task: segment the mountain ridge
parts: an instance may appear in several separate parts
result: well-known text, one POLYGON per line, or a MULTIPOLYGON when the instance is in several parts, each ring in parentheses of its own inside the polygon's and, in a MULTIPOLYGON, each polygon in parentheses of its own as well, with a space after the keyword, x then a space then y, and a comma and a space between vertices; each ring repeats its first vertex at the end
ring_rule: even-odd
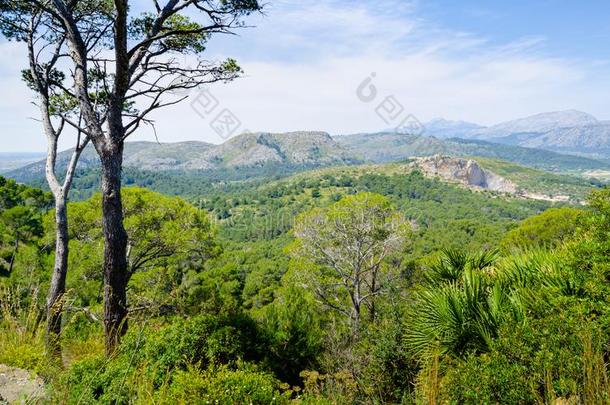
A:
MULTIPOLYGON (((140 141, 125 143, 123 165, 126 169, 131 167, 153 171, 207 171, 245 167, 257 167, 269 164, 292 166, 300 165, 309 167, 360 163, 358 159, 334 140, 328 133, 298 131, 287 133, 248 133, 236 136, 219 145, 197 141, 190 141, 171 143, 160 143, 140 141)), ((44 176, 44 161, 39 161, 6 173, 6 175, 24 182, 37 177, 44 176)), ((88 146, 82 153, 77 167, 80 171, 99 167, 99 159, 92 146, 88 146)), ((57 166, 63 169, 68 163, 72 149, 58 153, 57 166)))
POLYGON ((545 112, 496 124, 488 127, 474 128, 478 124, 467 123, 466 127, 459 121, 446 121, 440 126, 433 121, 425 124, 426 128, 432 128, 426 133, 444 138, 457 137, 461 138, 482 140, 516 146, 531 147, 571 154, 580 154, 600 158, 610 158, 610 121, 601 121, 592 115, 578 110, 565 110, 563 111, 545 112))
MULTIPOLYGON (((450 138, 444 139, 421 135, 407 135, 388 132, 331 137, 327 132, 270 133, 264 132, 243 134, 230 139, 219 145, 196 141, 170 143, 138 142, 126 142, 125 147, 124 167, 152 171, 217 171, 227 169, 275 167, 281 172, 281 167, 297 168, 301 166, 305 168, 355 164, 367 162, 381 163, 398 161, 413 157, 421 157, 441 154, 459 157, 478 156, 505 160, 553 172, 610 171, 610 164, 597 160, 545 151, 541 149, 513 146, 473 139, 450 138)), ((38 161, 6 174, 23 183, 44 177, 44 161, 38 161)), ((99 167, 99 159, 91 146, 82 153, 78 167, 80 171, 99 167)), ((71 154, 70 150, 58 153, 58 167, 66 167, 71 154)))

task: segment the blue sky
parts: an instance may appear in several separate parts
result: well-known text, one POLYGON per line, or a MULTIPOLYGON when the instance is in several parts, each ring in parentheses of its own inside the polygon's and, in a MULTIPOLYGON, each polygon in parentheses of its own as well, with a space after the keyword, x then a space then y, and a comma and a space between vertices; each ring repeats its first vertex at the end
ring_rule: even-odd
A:
POLYGON ((486 38, 492 43, 500 44, 512 41, 516 38, 523 37, 539 38, 545 42, 544 52, 558 56, 577 57, 594 60, 604 53, 600 45, 610 43, 610 27, 608 20, 609 2, 601 0, 576 1, 558 0, 526 1, 514 0, 509 2, 462 0, 458 2, 446 1, 420 2, 420 12, 425 18, 442 26, 448 26, 460 31, 473 33, 486 38))
MULTIPOLYGON (((544 44, 538 50, 548 55, 596 60, 605 53, 600 44, 610 44, 610 26, 608 22, 610 3, 600 0, 591 0, 580 2, 561 0, 551 0, 525 1, 521 0, 503 1, 462 0, 458 1, 439 0, 417 1, 357 1, 339 0, 314 2, 272 1, 267 6, 267 17, 259 21, 259 33, 255 33, 253 37, 258 38, 261 32, 274 32, 272 26, 279 23, 282 27, 289 25, 281 21, 284 15, 301 14, 306 25, 301 27, 288 26, 299 35, 307 32, 309 40, 300 44, 300 51, 324 39, 326 33, 332 33, 334 38, 341 39, 341 24, 326 26, 317 33, 312 28, 320 28, 321 22, 318 26, 306 17, 326 9, 339 13, 345 12, 346 19, 351 10, 354 16, 373 15, 382 20, 396 22, 402 20, 407 25, 416 24, 423 34, 453 33, 475 37, 484 41, 487 46, 502 46, 516 41, 537 40, 544 44)), ((234 48, 256 59, 259 44, 268 51, 267 56, 281 60, 302 60, 303 54, 295 49, 284 49, 281 42, 271 44, 243 39, 234 43, 234 48)), ((410 45, 411 37, 405 34, 397 44, 410 45)), ((290 37, 296 33, 285 32, 284 36, 290 37)))
MULTIPOLYGON (((375 112, 376 103, 363 103, 356 95, 357 87, 374 72, 374 85, 381 97, 394 96, 407 111, 423 122, 437 117, 471 121, 486 125, 546 111, 576 109, 588 112, 602 119, 610 119, 610 26, 607 22, 610 6, 608 1, 477 1, 321 0, 315 1, 269 0, 265 14, 248 20, 257 27, 242 30, 239 36, 213 37, 208 49, 210 59, 237 58, 246 73, 244 77, 228 85, 215 85, 210 90, 223 109, 230 110, 241 122, 240 130, 267 131, 324 130, 334 134, 379 130, 387 126, 375 112)), ((26 60, 23 52, 17 45, 1 42, 0 50, 4 56, 0 61, 0 87, 7 95, 0 100, 0 118, 3 140, 0 151, 44 150, 45 143, 38 123, 27 118, 37 115, 30 103, 31 95, 20 82, 18 73, 26 60)), ((199 140, 218 143, 222 141, 210 127, 211 118, 198 115, 188 102, 159 113, 156 117, 160 141, 199 140)), ((133 139, 154 140, 152 132, 145 128, 133 139)), ((136 6, 142 7, 150 2, 142 0, 136 6)), ((185 57, 185 65, 194 62, 185 57)))

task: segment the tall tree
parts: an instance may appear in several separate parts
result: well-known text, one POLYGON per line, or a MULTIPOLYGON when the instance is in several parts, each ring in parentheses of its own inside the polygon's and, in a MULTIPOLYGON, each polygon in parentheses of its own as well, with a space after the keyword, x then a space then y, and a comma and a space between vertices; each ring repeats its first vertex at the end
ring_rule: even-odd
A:
MULTIPOLYGON (((192 276, 201 269, 206 261, 218 255, 221 250, 215 241, 215 230, 208 218, 207 212, 193 207, 180 198, 164 196, 145 189, 131 187, 123 190, 123 206, 126 229, 129 237, 127 258, 129 265, 130 288, 129 289, 130 313, 152 314, 183 311, 186 307, 185 286, 192 281, 192 276)), ((103 279, 101 274, 91 273, 90 269, 100 268, 103 260, 99 247, 103 239, 100 216, 102 195, 96 194, 90 200, 70 204, 71 240, 74 252, 71 258, 72 279, 83 285, 82 289, 76 292, 76 297, 83 302, 96 301, 99 283, 103 279)))
POLYGON ((105 242, 104 253, 104 319, 107 353, 112 353, 127 328, 127 305, 126 290, 129 272, 127 257, 127 234, 124 227, 121 194, 121 177, 124 141, 144 124, 154 125, 150 114, 159 109, 186 100, 186 95, 176 96, 179 90, 191 89, 208 83, 231 80, 239 76, 241 70, 232 58, 221 62, 207 61, 201 58, 212 35, 216 33, 232 33, 234 29, 244 26, 243 18, 262 9, 257 0, 169 0, 163 5, 157 0, 150 1, 150 10, 135 14, 128 0, 4 0, 1 8, 14 10, 28 9, 33 16, 42 15, 45 27, 51 30, 52 35, 40 37, 46 49, 56 44, 62 48, 58 55, 67 55, 71 62, 70 66, 57 66, 57 74, 70 79, 71 85, 62 86, 66 97, 75 103, 81 122, 59 112, 60 118, 91 141, 101 160, 102 222, 105 242), (194 55, 198 60, 192 67, 181 65, 176 57, 180 55, 194 55), (62 38, 60 44, 55 38, 62 38))
POLYGON ((66 33, 54 26, 54 21, 38 7, 26 2, 4 2, 0 4, 0 29, 6 38, 24 43, 27 49, 28 68, 22 71, 23 79, 36 96, 36 104, 40 113, 40 119, 47 141, 47 152, 45 174, 47 182, 54 197, 56 230, 55 235, 55 261, 46 305, 47 309, 47 339, 49 352, 59 355, 60 351, 59 340, 62 319, 63 297, 65 293, 69 251, 68 236, 68 222, 67 207, 68 197, 77 163, 81 153, 90 140, 80 129, 75 130, 75 147, 63 174, 63 182, 58 175, 57 158, 59 139, 66 131, 66 122, 78 114, 74 100, 66 90, 64 82, 67 76, 57 67, 68 57, 64 52, 66 33))
POLYGON ((327 209, 316 209, 304 214, 297 219, 294 230, 297 239, 292 252, 305 284, 311 289, 318 300, 324 305, 351 320, 354 332, 357 332, 362 313, 366 310, 371 321, 376 319, 376 299, 385 292, 394 276, 383 262, 390 254, 400 247, 405 240, 409 227, 395 210, 388 199, 380 195, 371 193, 360 193, 355 195, 345 197, 327 209))

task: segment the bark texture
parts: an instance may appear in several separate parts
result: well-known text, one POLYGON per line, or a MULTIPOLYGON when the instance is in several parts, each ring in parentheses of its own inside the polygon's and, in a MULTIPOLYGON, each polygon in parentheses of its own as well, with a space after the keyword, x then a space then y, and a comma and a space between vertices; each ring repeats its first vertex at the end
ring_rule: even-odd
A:
POLYGON ((60 195, 56 200, 56 211, 55 215, 56 227, 56 236, 55 259, 51 282, 46 304, 47 314, 47 348, 50 353, 58 357, 61 355, 60 339, 63 305, 63 299, 66 288, 66 280, 68 265, 69 246, 68 223, 66 200, 60 195))
POLYGON ((121 176, 123 143, 113 143, 101 152, 102 170, 102 222, 105 241, 104 254, 104 322, 106 342, 106 351, 109 355, 113 353, 120 341, 121 336, 127 331, 127 286, 128 278, 127 255, 127 234, 123 225, 123 210, 121 196, 121 176))

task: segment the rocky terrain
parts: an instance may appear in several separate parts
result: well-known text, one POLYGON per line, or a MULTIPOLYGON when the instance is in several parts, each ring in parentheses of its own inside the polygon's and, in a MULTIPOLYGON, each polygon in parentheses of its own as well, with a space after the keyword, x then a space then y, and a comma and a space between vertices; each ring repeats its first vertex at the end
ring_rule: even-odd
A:
MULTIPOLYGON (((354 154, 346 149, 325 132, 302 132, 285 133, 247 133, 232 138, 220 145, 196 141, 172 143, 130 142, 125 143, 124 168, 134 167, 141 170, 158 171, 179 171, 212 170, 227 168, 256 167, 271 164, 314 166, 325 166, 343 164, 359 163, 360 161, 354 154)), ((39 161, 8 173, 7 176, 26 182, 32 179, 44 176, 44 161, 39 161)), ((80 156, 78 169, 89 169, 99 166, 99 160, 92 147, 88 147, 80 156)), ((58 167, 65 167, 71 155, 71 151, 58 153, 58 167)))
POLYGON ((469 187, 474 188, 513 194, 517 193, 518 189, 516 185, 510 181, 488 170, 483 169, 477 162, 471 159, 455 158, 447 156, 435 155, 435 156, 419 158, 415 160, 414 165, 420 169, 424 174, 434 177, 438 177, 444 180, 458 182, 469 187))
POLYGON ((43 381, 39 378, 32 377, 28 371, 16 368, 13 368, 0 364, 0 404, 27 403, 35 403, 44 396, 44 386, 43 381))
POLYGON ((208 158, 214 162, 221 162, 225 165, 231 167, 257 166, 272 162, 299 165, 328 165, 332 164, 356 162, 358 160, 340 145, 334 141, 330 135, 324 132, 293 132, 281 134, 261 133, 243 134, 233 138, 209 151, 208 158))

